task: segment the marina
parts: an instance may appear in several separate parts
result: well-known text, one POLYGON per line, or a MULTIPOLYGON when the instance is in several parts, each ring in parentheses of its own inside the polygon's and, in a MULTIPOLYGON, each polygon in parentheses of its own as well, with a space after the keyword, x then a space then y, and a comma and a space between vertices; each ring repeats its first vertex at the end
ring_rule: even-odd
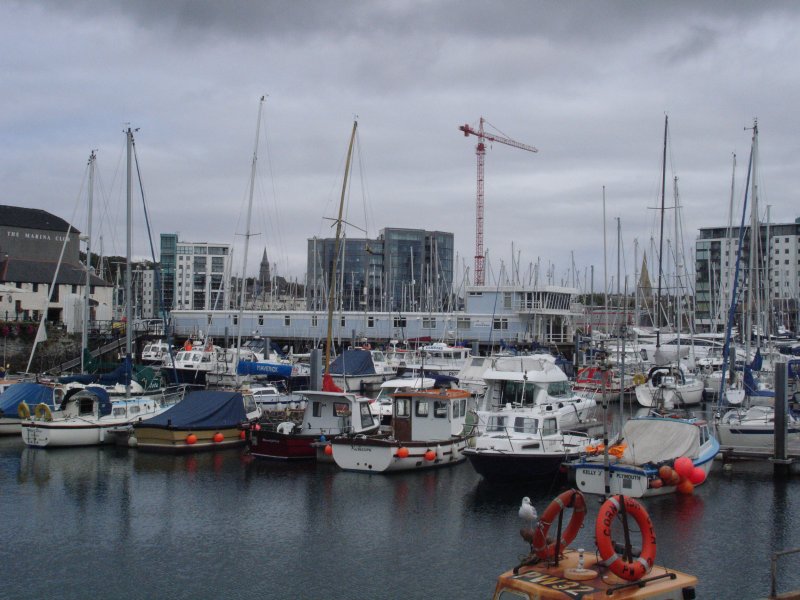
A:
MULTIPOLYGON (((213 593, 227 597, 328 598, 490 598, 498 576, 518 564, 529 548, 518 532, 525 524, 517 514, 522 496, 528 496, 540 514, 562 488, 554 481, 498 485, 483 480, 466 462, 449 468, 384 476, 341 471, 334 464, 254 460, 235 449, 198 454, 164 455, 117 447, 44 450, 25 447, 18 438, 0 438, 0 516, 14 528, 4 528, 0 557, 9 565, 33 546, 45 557, 81 556, 81 561, 56 560, 52 577, 35 577, 21 568, 6 577, 3 594, 10 598, 83 598, 88 586, 98 595, 122 599, 148 597, 197 598, 213 593)), ((727 471, 717 460, 705 484, 692 495, 659 496, 643 501, 658 534, 657 563, 697 576, 697 598, 765 598, 769 593, 772 554, 800 546, 800 532, 792 523, 800 506, 800 477, 774 478, 769 463, 737 462, 727 471)), ((777 580, 779 592, 800 588, 795 555, 780 559, 777 580)), ((594 530, 588 524, 578 532, 573 547, 594 548, 594 530)), ((587 523, 593 523, 600 505, 591 497, 587 502, 587 523)))

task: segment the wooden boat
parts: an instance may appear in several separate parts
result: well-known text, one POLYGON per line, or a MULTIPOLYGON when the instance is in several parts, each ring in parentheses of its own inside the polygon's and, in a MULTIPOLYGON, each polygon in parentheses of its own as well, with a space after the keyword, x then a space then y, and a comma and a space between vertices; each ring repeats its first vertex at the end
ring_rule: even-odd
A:
POLYGON ((441 389, 437 390, 411 390, 393 394, 393 412, 390 430, 376 435, 340 435, 330 441, 333 460, 341 469, 364 472, 387 472, 415 470, 454 465, 464 460, 463 451, 474 435, 473 428, 467 425, 467 401, 470 395, 467 391, 456 389, 441 389))
POLYGON ((143 422, 134 424, 132 434, 129 440, 129 445, 144 450, 167 452, 192 452, 227 448, 246 445, 247 431, 256 421, 260 412, 251 394, 238 391, 212 391, 204 390, 188 393, 184 399, 159 415, 143 422))
POLYGON ((267 412, 250 431, 248 441, 250 454, 255 457, 287 460, 323 458, 328 439, 341 434, 365 435, 377 432, 379 427, 379 418, 372 412, 370 399, 345 392, 304 391, 297 393, 305 398, 306 405, 303 411, 285 411, 267 412))
MULTIPOLYGON (((568 547, 574 540, 586 514, 586 501, 577 490, 567 490, 549 505, 538 522, 520 532, 524 540, 530 543, 530 553, 516 567, 499 575, 492 600, 521 599, 598 599, 603 598, 636 599, 683 600, 695 598, 695 587, 698 582, 697 577, 655 564, 656 550, 656 537, 652 523, 644 507, 633 499, 625 496, 613 496, 605 501, 598 514, 595 523, 596 552, 568 547), (568 526, 553 540, 548 538, 547 533, 554 519, 561 523, 560 513, 568 509, 572 511, 568 526), (628 535, 621 532, 639 531, 641 536, 641 549, 635 548, 628 535), (623 545, 614 542, 612 535, 623 539, 627 542, 623 545), (628 523, 632 518, 637 524, 628 523)), ((519 514, 535 521, 535 509, 526 511, 526 497, 519 514)))

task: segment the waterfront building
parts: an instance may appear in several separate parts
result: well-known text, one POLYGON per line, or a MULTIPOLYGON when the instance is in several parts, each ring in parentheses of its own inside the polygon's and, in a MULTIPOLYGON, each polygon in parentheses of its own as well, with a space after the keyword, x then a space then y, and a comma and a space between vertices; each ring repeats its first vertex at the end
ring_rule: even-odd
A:
MULTIPOLYGON (((759 259, 758 272, 759 292, 772 310, 770 319, 775 324, 796 332, 798 325, 798 299, 800 295, 800 217, 792 223, 760 224, 759 229, 757 255, 759 259)), ((701 331, 723 331, 726 324, 738 248, 739 226, 734 226, 730 231, 725 227, 715 227, 701 228, 696 244, 696 324, 701 331)), ((740 299, 750 278, 747 270, 751 251, 750 227, 746 226, 740 263, 739 281, 740 299)))
MULTIPOLYGON (((440 312, 452 309, 453 262, 454 238, 452 233, 417 229, 387 228, 380 231, 377 239, 357 238, 343 238, 340 243, 337 271, 339 278, 336 310, 348 311, 397 311, 406 312, 429 311, 440 312)), ((313 311, 326 309, 336 239, 310 238, 308 242, 306 308, 313 311)))
MULTIPOLYGON (((230 275, 232 251, 230 244, 202 242, 188 242, 179 240, 177 234, 167 234, 161 233, 161 270, 164 307, 168 310, 220 310, 229 307, 231 299, 227 282, 230 275)), ((155 284, 151 290, 157 290, 155 284)))
MULTIPOLYGON (((0 208, 0 293, 0 319, 7 321, 20 320, 38 320, 46 309, 46 321, 64 324, 69 332, 82 331, 85 300, 86 269, 80 258, 81 233, 64 220, 44 210, 3 205, 0 208), (51 289, 55 276, 55 288, 51 289)), ((112 318, 113 304, 112 286, 92 273, 90 277, 89 321, 107 321, 112 318)))

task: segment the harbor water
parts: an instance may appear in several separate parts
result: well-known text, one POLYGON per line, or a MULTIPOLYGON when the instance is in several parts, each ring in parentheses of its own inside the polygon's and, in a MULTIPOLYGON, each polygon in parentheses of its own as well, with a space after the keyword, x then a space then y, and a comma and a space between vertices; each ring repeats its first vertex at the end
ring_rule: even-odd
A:
MULTIPOLYGON (((529 549, 518 533, 523 524, 517 514, 522 496, 528 495, 540 514, 560 489, 558 482, 494 485, 482 480, 467 462, 451 468, 385 476, 344 472, 327 464, 256 461, 237 450, 180 456, 149 454, 126 448, 28 449, 17 437, 0 439, 0 516, 3 522, 0 558, 5 566, 0 597, 9 599, 168 598, 485 599, 491 597, 497 575, 516 565, 529 549)), ((799 547, 800 476, 776 481, 769 463, 738 463, 728 472, 718 461, 707 481, 690 496, 670 495, 643 500, 654 523, 658 539, 657 562, 699 576, 698 598, 766 598, 770 589, 770 559, 773 552, 799 547)), ((800 588, 799 558, 790 556, 779 563, 778 591, 800 588)), ((593 524, 600 502, 591 499, 587 519, 573 546, 593 550, 593 524)))

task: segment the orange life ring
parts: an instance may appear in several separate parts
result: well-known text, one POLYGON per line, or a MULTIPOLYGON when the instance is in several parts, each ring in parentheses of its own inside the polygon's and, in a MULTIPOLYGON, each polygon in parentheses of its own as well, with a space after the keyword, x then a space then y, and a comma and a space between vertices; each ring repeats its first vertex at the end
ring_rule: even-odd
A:
POLYGON ((618 495, 609 497, 601 507, 597 518, 595 531, 597 547, 601 558, 601 564, 608 567, 610 571, 619 577, 628 581, 637 581, 652 570, 656 555, 656 538, 652 522, 645 508, 633 498, 618 495), (642 538, 642 549, 640 555, 629 562, 616 553, 611 535, 611 525, 620 511, 620 498, 624 498, 625 508, 626 513, 632 516, 638 525, 642 538))
POLYGON ((572 489, 562 493, 550 503, 540 518, 533 537, 532 549, 540 559, 549 559, 555 557, 556 547, 555 541, 549 544, 547 542, 547 534, 550 526, 557 516, 567 507, 573 508, 573 513, 567 526, 562 532, 562 537, 559 544, 561 550, 566 549, 567 545, 574 540, 583 523, 586 511, 586 504, 584 496, 580 491, 572 489))

